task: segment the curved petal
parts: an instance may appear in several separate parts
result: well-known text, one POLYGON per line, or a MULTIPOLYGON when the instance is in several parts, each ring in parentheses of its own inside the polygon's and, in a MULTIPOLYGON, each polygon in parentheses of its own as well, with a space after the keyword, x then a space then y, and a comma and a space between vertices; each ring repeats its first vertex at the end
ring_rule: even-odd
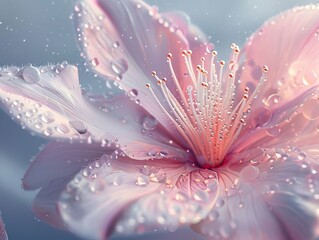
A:
MULTIPOLYGON (((269 118, 269 115, 274 114, 288 103, 304 93, 309 89, 318 86, 318 66, 319 68, 318 53, 319 5, 307 5, 309 6, 298 7, 287 11, 269 20, 256 31, 250 38, 242 51, 243 55, 246 59, 242 67, 240 76, 241 82, 239 86, 242 92, 247 85, 252 90, 256 87, 261 75, 262 65, 266 65, 270 68, 267 74, 267 81, 263 83, 257 97, 253 102, 251 108, 251 112, 256 114, 252 117, 248 117, 248 124, 251 128, 252 123, 258 112, 264 113, 268 112, 266 118, 269 118)), ((261 124, 267 124, 264 120, 262 114, 260 117, 261 124)))
POLYGON ((35 157, 24 176, 22 180, 23 188, 27 190, 33 190, 41 188, 36 197, 33 203, 33 209, 37 217, 49 224, 59 228, 64 228, 64 223, 62 219, 56 203, 57 203, 61 194, 65 187, 81 169, 98 159, 105 154, 110 153, 115 150, 114 148, 108 147, 103 147, 99 144, 93 143, 89 145, 86 143, 63 143, 51 142, 35 157))
POLYGON ((262 88, 257 101, 263 106, 271 107, 293 99, 297 95, 317 83, 318 70, 318 50, 317 46, 318 42, 319 12, 319 5, 307 5, 309 6, 298 7, 287 11, 269 20, 258 30, 251 36, 243 51, 246 56, 246 61, 243 67, 241 78, 243 85, 255 85, 257 80, 259 80, 258 73, 263 65, 267 65, 269 68, 267 83, 262 88))
POLYGON ((217 173, 224 185, 225 193, 220 198, 216 200, 216 204, 207 219, 193 228, 214 240, 217 236, 229 239, 291 239, 295 240, 300 239, 316 239, 319 235, 319 216, 318 211, 319 199, 318 190, 315 186, 319 183, 318 175, 314 168, 318 166, 318 162, 310 164, 311 160, 306 158, 302 159, 288 148, 285 149, 281 148, 276 151, 268 150, 267 155, 261 156, 262 160, 255 163, 256 159, 251 157, 252 162, 248 163, 244 161, 240 163, 235 163, 223 168, 219 169, 217 173))
POLYGON ((210 208, 214 203, 218 190, 218 184, 213 171, 196 168, 189 163, 179 163, 170 159, 142 161, 135 161, 131 159, 113 154, 98 160, 104 162, 100 165, 92 164, 84 169, 67 185, 58 202, 59 210, 69 230, 83 237, 91 239, 104 239, 112 233, 125 234, 130 234, 161 229, 174 229, 180 225, 198 222, 205 217, 210 208))
POLYGON ((165 151, 165 155, 175 157, 185 158, 185 151, 180 150, 179 146, 175 144, 175 138, 171 137, 156 120, 143 109, 124 94, 116 96, 112 99, 104 100, 102 105, 97 108, 93 106, 97 103, 88 100, 82 93, 79 83, 77 68, 66 64, 61 65, 35 68, 31 66, 20 69, 13 67, 5 68, 0 70, 0 97, 4 106, 12 116, 15 119, 25 128, 27 128, 46 137, 62 139, 70 139, 73 141, 99 141, 103 146, 112 141, 119 143, 123 149, 133 158, 144 159, 158 157, 160 152, 165 151), (155 156, 148 154, 150 151, 155 152, 155 156))
MULTIPOLYGON (((157 80, 151 76, 152 71, 156 71, 160 78, 167 78, 167 86, 179 101, 186 92, 187 86, 192 84, 192 80, 187 74, 187 69, 184 58, 180 55, 182 51, 194 47, 195 53, 206 38, 201 34, 197 36, 195 41, 195 35, 200 33, 195 27, 191 25, 188 19, 177 13, 160 15, 155 7, 151 7, 141 1, 112 1, 99 0, 97 1, 83 1, 75 7, 75 16, 77 24, 77 29, 80 37, 79 42, 83 51, 86 55, 87 61, 91 62, 93 69, 103 76, 109 77, 119 82, 127 92, 133 91, 144 108, 154 116, 168 129, 172 129, 172 126, 163 114, 159 105, 145 84, 150 82, 157 97, 165 108, 169 109, 168 103, 164 101, 164 95, 160 88, 156 86, 157 80), (173 79, 173 75, 166 61, 167 53, 172 53, 173 57, 171 61, 174 68, 175 74, 181 88, 180 92, 173 79)), ((194 64, 200 64, 200 57, 194 60, 194 64)))
POLYGON ((71 178, 83 168, 100 157, 105 154, 109 154, 114 151, 114 148, 108 147, 103 147, 99 144, 93 143, 94 144, 80 143, 63 143, 51 142, 43 148, 31 163, 22 180, 22 185, 25 190, 35 190, 50 184, 51 182, 61 178, 71 178))
POLYGON ((0 240, 8 240, 8 237, 6 231, 5 232, 5 227, 3 221, 1 217, 1 214, 0 216, 0 240))

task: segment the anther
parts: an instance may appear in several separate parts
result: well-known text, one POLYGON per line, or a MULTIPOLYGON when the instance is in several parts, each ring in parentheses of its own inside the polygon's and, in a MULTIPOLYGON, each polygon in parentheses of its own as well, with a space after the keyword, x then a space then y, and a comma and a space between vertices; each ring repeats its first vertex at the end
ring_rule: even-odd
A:
POLYGON ((151 73, 154 78, 157 74, 156 71, 152 71, 152 73, 151 73))
POLYGON ((268 66, 264 65, 262 68, 262 71, 265 73, 267 73, 269 69, 268 66))
POLYGON ((212 51, 212 55, 215 56, 217 56, 217 51, 212 51))
POLYGON ((172 58, 172 53, 168 53, 167 56, 167 60, 171 60, 172 58))
POLYGON ((192 51, 190 50, 188 50, 187 53, 187 55, 190 55, 188 56, 192 55, 192 51))
POLYGON ((223 66, 225 65, 225 61, 221 60, 223 61, 220 61, 220 65, 223 66))
POLYGON ((208 87, 208 83, 207 82, 203 82, 202 81, 201 86, 206 87, 208 87))
POLYGON ((182 56, 186 56, 187 55, 187 51, 185 50, 182 51, 182 56))
POLYGON ((150 88, 150 83, 146 83, 146 87, 149 88, 150 88))

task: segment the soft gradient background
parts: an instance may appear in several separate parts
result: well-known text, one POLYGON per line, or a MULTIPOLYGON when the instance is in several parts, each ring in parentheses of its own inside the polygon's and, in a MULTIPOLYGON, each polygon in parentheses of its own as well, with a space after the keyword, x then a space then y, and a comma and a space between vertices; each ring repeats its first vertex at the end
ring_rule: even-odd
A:
MULTIPOLYGON (((75 1, 69 0, 0 0, 0 66, 7 65, 15 65, 19 66, 27 64, 42 65, 49 63, 58 63, 65 60, 73 64, 78 64, 82 72, 80 79, 91 79, 93 75, 85 73, 82 60, 79 54, 75 40, 72 22, 69 18, 75 1)), ((34 217, 31 210, 31 201, 36 192, 24 192, 21 188, 20 180, 29 163, 29 159, 37 153, 40 146, 46 142, 39 137, 35 137, 23 130, 2 111, 0 111, 0 206, 10 240, 49 240, 58 239, 75 240, 79 238, 46 225, 34 217)), ((193 22, 201 27, 215 45, 219 53, 223 56, 228 56, 230 43, 234 42, 242 46, 248 36, 267 19, 282 11, 297 5, 312 3, 306 0, 283 0, 279 1, 271 0, 267 1, 261 0, 242 1, 226 0, 160 0, 149 0, 148 3, 158 5, 162 11, 169 10, 181 10, 189 14, 193 22)), ((187 229, 183 229, 175 233, 164 233, 115 239, 119 240, 130 239, 141 240, 152 239, 157 240, 170 238, 188 240, 201 238, 187 229)))

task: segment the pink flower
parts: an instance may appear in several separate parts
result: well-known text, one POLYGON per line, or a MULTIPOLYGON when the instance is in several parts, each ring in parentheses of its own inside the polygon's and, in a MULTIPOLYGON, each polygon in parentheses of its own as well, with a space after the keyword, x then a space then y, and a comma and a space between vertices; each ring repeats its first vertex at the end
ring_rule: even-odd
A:
POLYGON ((312 5, 292 9, 266 22, 248 41, 241 52, 238 46, 232 45, 232 54, 228 63, 217 59, 217 54, 201 32, 182 14, 174 12, 159 14, 156 8, 150 7, 141 1, 87 0, 75 6, 74 17, 77 23, 78 39, 87 62, 102 77, 113 79, 126 93, 120 93, 111 98, 87 94, 81 90, 76 67, 65 64, 37 68, 32 66, 22 68, 10 67, 1 69, 0 95, 8 111, 25 127, 54 140, 43 149, 32 163, 23 180, 24 187, 31 190, 40 189, 34 204, 35 215, 50 224, 67 229, 87 239, 105 239, 113 233, 130 234, 166 229, 173 231, 183 225, 190 225, 196 231, 211 239, 314 239, 319 236, 319 192, 318 188, 319 128, 318 94, 319 54, 318 42, 319 5, 312 5))
POLYGON ((0 240, 7 240, 8 238, 7 233, 6 235, 5 227, 3 221, 1 217, 1 214, 0 216, 0 240))

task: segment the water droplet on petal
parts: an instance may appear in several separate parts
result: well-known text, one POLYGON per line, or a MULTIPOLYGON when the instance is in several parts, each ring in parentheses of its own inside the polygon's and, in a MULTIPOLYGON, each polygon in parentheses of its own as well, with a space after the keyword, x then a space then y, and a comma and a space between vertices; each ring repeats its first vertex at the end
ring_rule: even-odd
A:
POLYGON ((131 89, 129 93, 130 93, 131 96, 135 98, 136 97, 138 96, 138 91, 135 89, 131 89))
POLYGON ((269 136, 275 137, 279 135, 281 131, 281 129, 278 125, 274 125, 276 126, 271 127, 266 130, 269 136))
POLYGON ((158 123, 156 119, 152 116, 146 116, 143 121, 143 126, 145 130, 152 130, 156 127, 158 123))
POLYGON ((123 178, 120 176, 115 176, 113 179, 113 180, 112 184, 116 186, 118 186, 122 184, 123 182, 123 178))
POLYGON ((30 67, 26 67, 23 71, 22 76, 23 74, 23 78, 27 83, 34 84, 40 81, 40 71, 38 70, 39 69, 32 66, 28 66, 30 67))
POLYGON ((97 67, 99 64, 99 60, 97 58, 93 58, 93 60, 92 58, 90 62, 92 67, 97 67))
POLYGON ((121 44, 117 41, 116 40, 113 44, 114 49, 115 48, 118 48, 120 45, 121 44))
POLYGON ((319 117, 319 101, 316 99, 311 99, 304 103, 304 104, 302 108, 303 115, 308 119, 311 120, 315 119, 319 117))
POLYGON ((111 64, 112 70, 117 74, 121 75, 125 73, 128 69, 128 64, 126 60, 122 58, 118 59, 117 61, 113 61, 111 64))
POLYGON ((43 113, 41 116, 41 118, 42 122, 47 123, 51 123, 55 121, 55 117, 53 113, 52 115, 52 113, 47 111, 48 112, 43 113))
POLYGON ((70 126, 74 128, 79 134, 85 134, 87 132, 87 128, 83 122, 79 120, 75 120, 73 121, 69 121, 70 126))
POLYGON ((140 175, 142 176, 138 176, 136 181, 136 185, 141 186, 147 186, 149 184, 149 180, 148 177, 144 176, 146 175, 140 175))
POLYGON ((69 131, 69 130, 65 125, 61 124, 56 127, 57 132, 64 134, 68 133, 69 131))
POLYGON ((259 173, 259 169, 257 167, 253 166, 247 166, 243 168, 240 173, 240 177, 244 180, 249 181, 255 180, 258 177, 259 173))
POLYGON ((224 206, 225 202, 223 199, 220 198, 216 200, 216 202, 215 206, 218 208, 220 208, 224 206))
POLYGON ((300 152, 298 155, 298 160, 304 160, 306 157, 307 156, 305 152, 300 152))
POLYGON ((207 43, 206 47, 206 51, 209 53, 212 53, 214 51, 215 47, 213 43, 207 43))
POLYGON ((218 219, 219 215, 219 213, 217 211, 213 210, 209 213, 208 217, 210 221, 214 221, 218 219))
POLYGON ((270 111, 268 109, 264 108, 260 108, 253 112, 252 111, 252 116, 253 124, 257 127, 258 125, 258 127, 266 125, 270 120, 272 115, 270 111))

